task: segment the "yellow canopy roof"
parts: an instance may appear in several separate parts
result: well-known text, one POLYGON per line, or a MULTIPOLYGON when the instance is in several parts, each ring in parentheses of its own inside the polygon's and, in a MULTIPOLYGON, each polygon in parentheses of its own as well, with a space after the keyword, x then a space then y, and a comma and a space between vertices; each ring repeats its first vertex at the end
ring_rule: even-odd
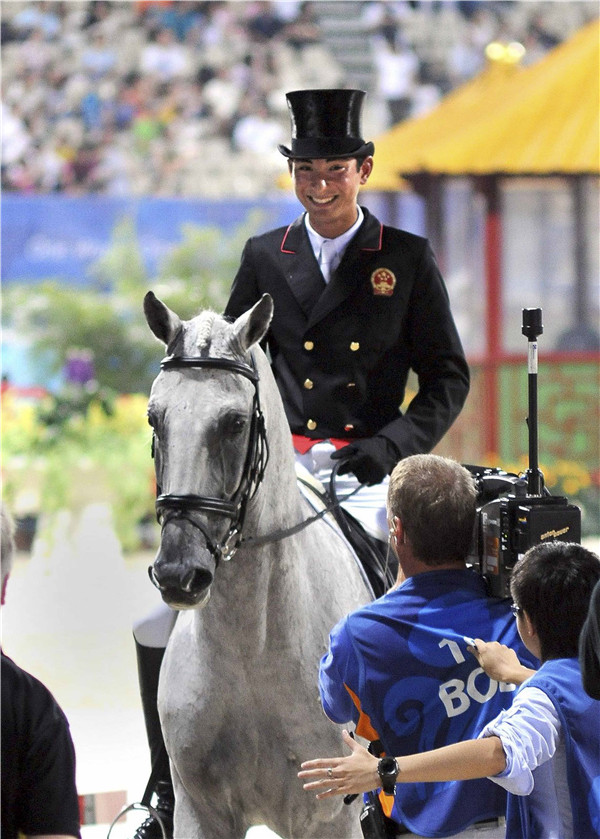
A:
POLYGON ((502 173, 511 174, 600 173, 599 118, 599 59, 600 21, 594 20, 530 68, 493 62, 477 77, 448 95, 436 109, 424 116, 401 123, 375 141, 375 167, 368 184, 371 189, 398 189, 400 176, 424 172, 453 175, 502 173))

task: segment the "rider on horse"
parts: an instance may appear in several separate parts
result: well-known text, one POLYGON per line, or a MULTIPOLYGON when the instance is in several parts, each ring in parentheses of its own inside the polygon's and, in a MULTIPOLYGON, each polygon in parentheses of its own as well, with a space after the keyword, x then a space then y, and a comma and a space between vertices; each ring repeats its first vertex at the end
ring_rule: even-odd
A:
MULTIPOLYGON (((276 302, 273 319, 265 342, 300 462, 323 479, 337 462, 348 487, 366 485, 346 505, 370 533, 386 541, 385 502, 387 477, 401 457, 429 452, 445 434, 461 410, 469 390, 469 371, 451 312, 446 288, 427 239, 383 224, 357 201, 360 187, 367 182, 373 167, 374 144, 363 140, 360 125, 364 91, 339 89, 295 91, 287 94, 292 130, 291 148, 278 146, 287 161, 297 197, 306 211, 288 226, 251 238, 246 244, 224 315, 237 318, 268 292, 276 302), (418 391, 405 412, 400 413, 410 369, 418 377, 418 391)), ((173 621, 162 617, 143 621, 134 628, 142 696, 153 766, 152 786, 158 794, 157 809, 168 823, 172 802, 169 768, 156 709, 156 690, 162 657, 173 621)), ((160 839, 161 825, 152 815, 136 832, 135 839, 160 839)))

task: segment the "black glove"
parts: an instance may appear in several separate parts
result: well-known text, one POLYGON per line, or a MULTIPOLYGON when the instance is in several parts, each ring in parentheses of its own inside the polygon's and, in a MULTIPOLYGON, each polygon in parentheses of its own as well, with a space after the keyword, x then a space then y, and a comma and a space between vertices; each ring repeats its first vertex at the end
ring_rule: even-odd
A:
POLYGON ((331 455, 331 459, 342 461, 337 473, 341 475, 352 472, 360 483, 368 485, 378 484, 391 472, 400 458, 399 452, 395 445, 384 436, 375 436, 353 442, 336 451, 331 455))

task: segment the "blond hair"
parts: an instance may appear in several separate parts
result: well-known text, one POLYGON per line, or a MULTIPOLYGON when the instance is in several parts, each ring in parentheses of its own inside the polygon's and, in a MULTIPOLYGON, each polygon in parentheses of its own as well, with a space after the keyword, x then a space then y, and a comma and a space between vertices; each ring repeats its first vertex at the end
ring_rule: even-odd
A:
POLYGON ((475 481, 470 472, 454 460, 433 454, 421 454, 407 457, 399 462, 391 474, 388 493, 388 512, 390 517, 397 516, 401 521, 414 556, 426 564, 434 566, 453 561, 464 561, 468 555, 473 538, 477 495, 475 481))

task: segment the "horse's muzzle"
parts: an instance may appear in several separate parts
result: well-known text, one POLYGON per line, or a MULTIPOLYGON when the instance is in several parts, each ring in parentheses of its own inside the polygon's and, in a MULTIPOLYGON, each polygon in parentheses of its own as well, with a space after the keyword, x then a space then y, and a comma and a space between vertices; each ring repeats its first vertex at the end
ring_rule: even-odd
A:
POLYGON ((154 585, 160 590, 163 601, 173 608, 180 609, 196 608, 206 603, 216 568, 216 561, 206 546, 201 532, 188 521, 184 519, 175 519, 168 522, 163 529, 160 546, 154 563, 149 569, 149 576, 154 585))

